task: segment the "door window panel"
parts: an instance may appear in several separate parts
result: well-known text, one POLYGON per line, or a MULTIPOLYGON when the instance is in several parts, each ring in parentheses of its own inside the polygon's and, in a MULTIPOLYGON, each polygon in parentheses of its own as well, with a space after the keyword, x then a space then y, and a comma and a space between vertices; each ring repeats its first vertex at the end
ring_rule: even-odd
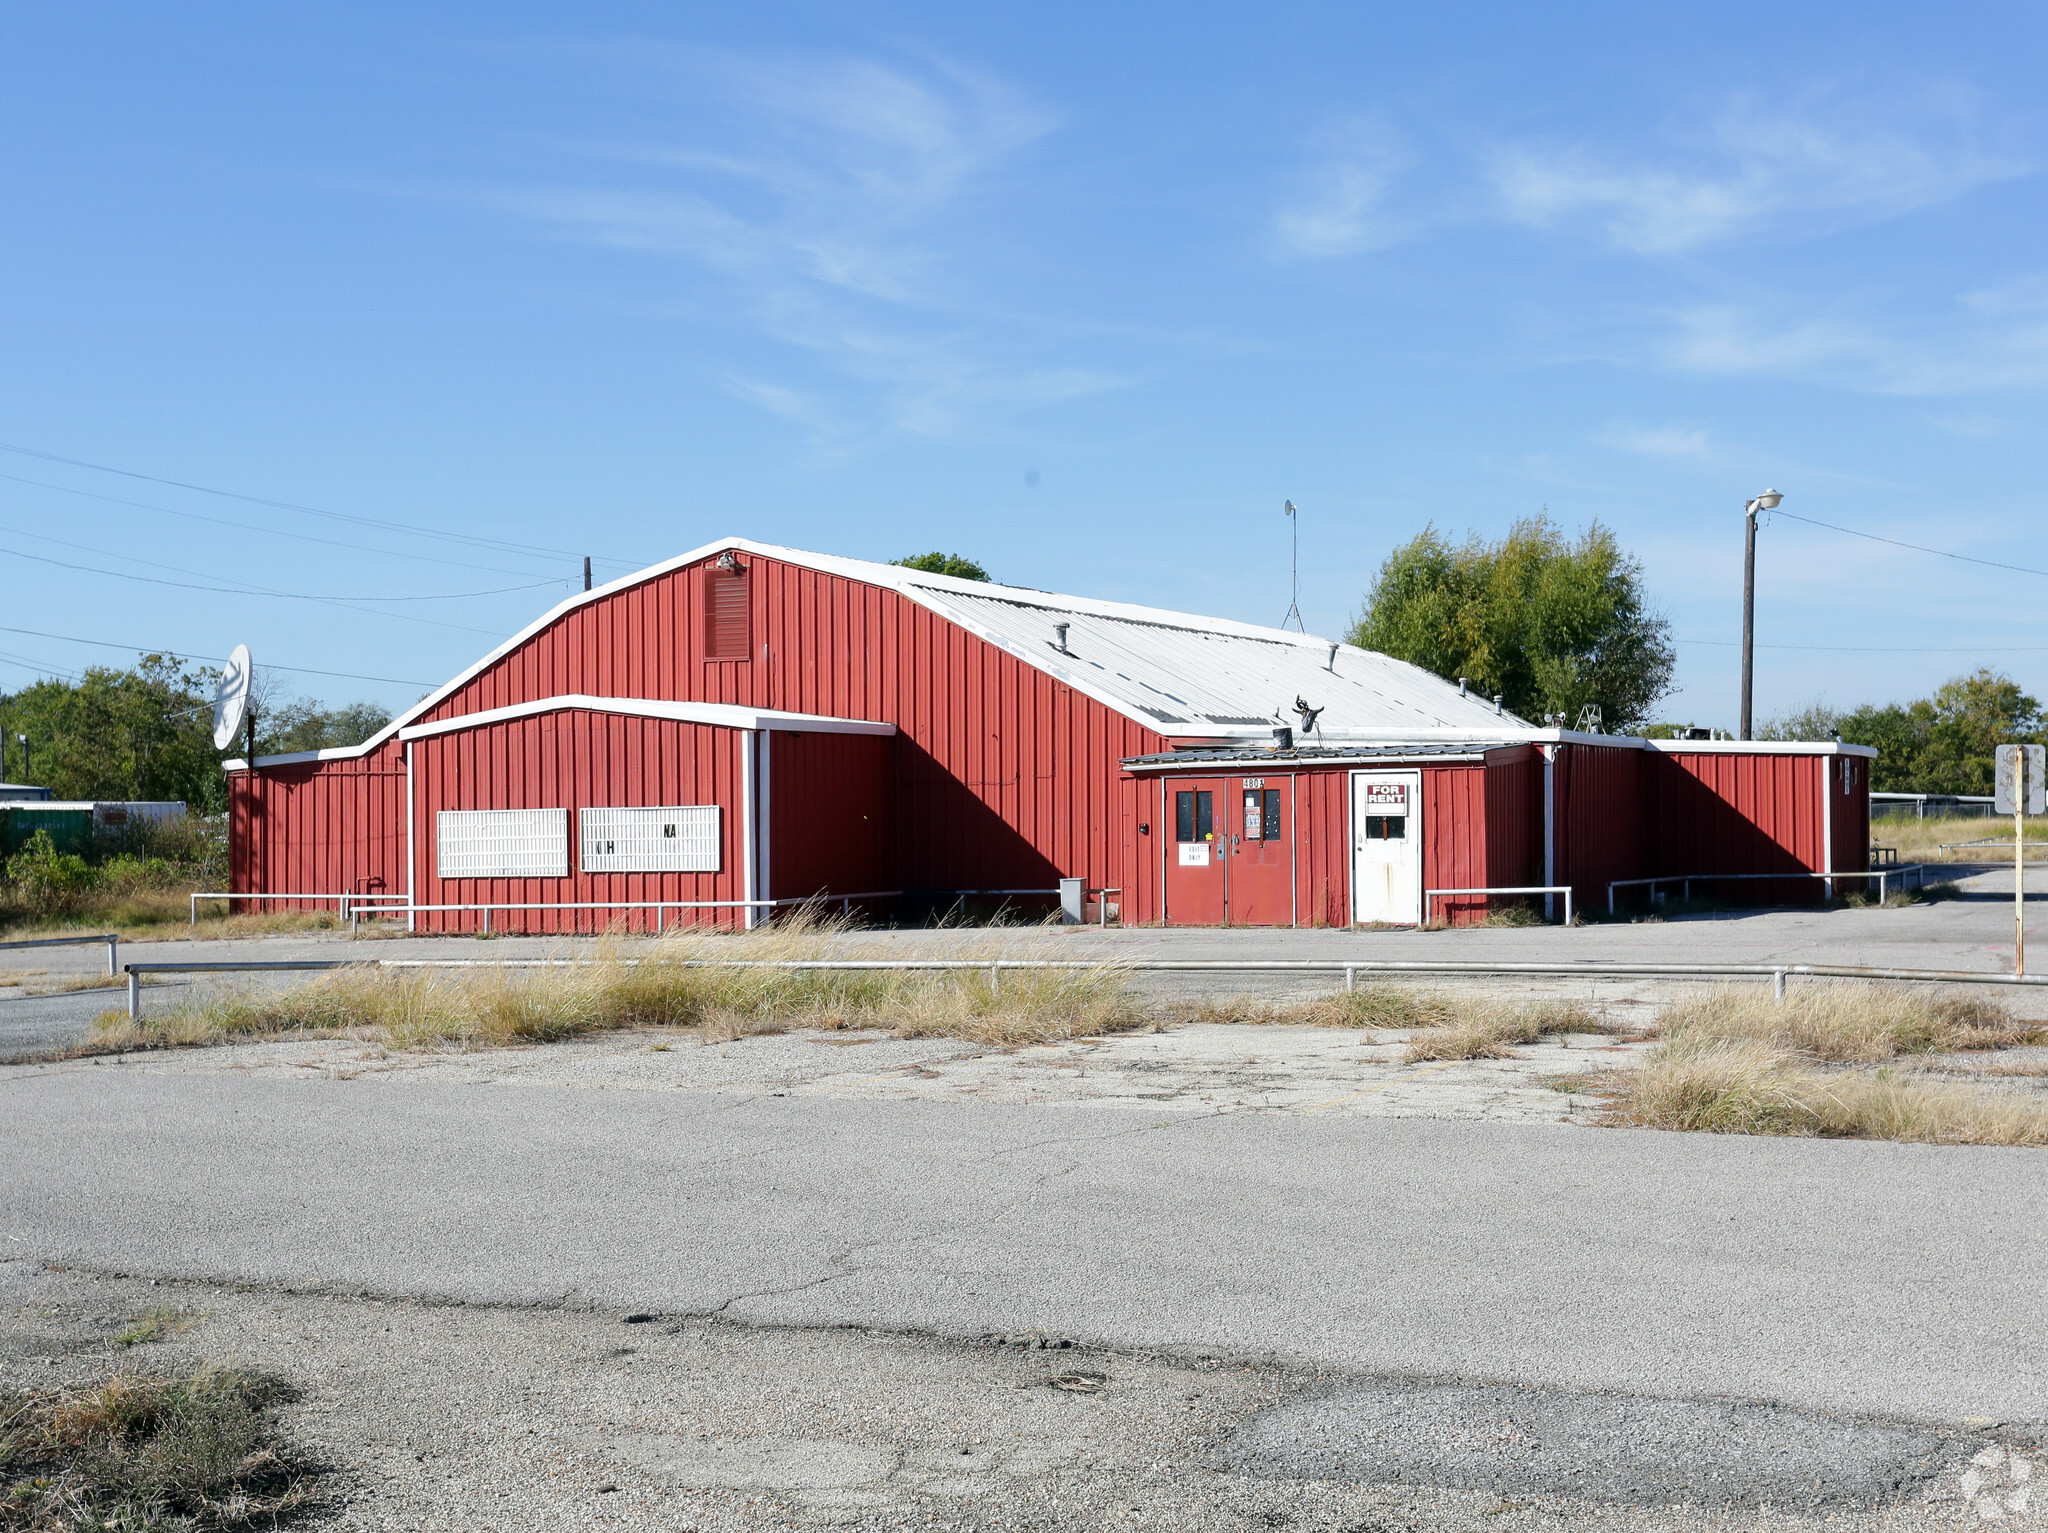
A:
POLYGON ((1263 812, 1261 817, 1262 839, 1269 841, 1281 840, 1283 833, 1280 789, 1266 789, 1263 793, 1263 812))
POLYGON ((1201 790, 1186 790, 1176 792, 1176 839, 1181 842, 1206 841, 1213 839, 1213 792, 1201 790))
POLYGON ((1370 840, 1406 840, 1406 816, 1390 816, 1368 815, 1365 820, 1365 839, 1370 840))

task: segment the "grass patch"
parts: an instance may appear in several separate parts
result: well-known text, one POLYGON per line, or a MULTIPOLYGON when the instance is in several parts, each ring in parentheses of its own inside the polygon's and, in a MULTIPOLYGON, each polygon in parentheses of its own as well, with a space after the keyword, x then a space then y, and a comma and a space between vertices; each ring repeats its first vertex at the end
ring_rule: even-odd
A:
POLYGON ((128 1327, 113 1338, 116 1345, 127 1347, 158 1341, 180 1333, 199 1323, 204 1317, 201 1313, 158 1307, 132 1321, 128 1327))
POLYGON ((1817 1070, 1801 1055, 1761 1040, 1696 1039, 1667 1041, 1639 1071, 1622 1080, 1614 1110, 1616 1121, 1642 1126, 1700 1132, 1878 1139, 1941 1144, 2048 1146, 2048 1102, 2031 1093, 1932 1083, 1901 1077, 1889 1066, 1872 1073, 1817 1070))
POLYGON ((1404 1058, 1409 1062, 1513 1057, 1515 1049, 1544 1037, 1570 1033, 1608 1033, 1613 1028, 1577 1002, 1517 1004, 1480 1000, 1467 1004, 1450 1024, 1421 1029, 1409 1038, 1404 1058))
POLYGON ((1903 1057, 2008 1048, 2048 1039, 2048 1027, 2015 1018, 1996 1000, 1930 995, 1908 989, 1837 984, 1800 987, 1779 1004, 1760 994, 1733 988, 1667 1009, 1661 1022, 1665 1040, 1636 1072, 1616 1084, 1615 1120, 1636 1125, 1703 1132, 1866 1138, 1949 1144, 2048 1146, 2048 1100, 2029 1091, 1935 1082, 1900 1073, 1893 1063, 1903 1057))
POLYGON ((52 1392, 0 1392, 0 1529, 87 1529, 142 1533, 269 1526, 314 1504, 317 1471, 289 1459, 270 1420, 272 1408, 291 1397, 281 1381, 253 1372, 206 1367, 170 1379, 125 1373, 96 1386, 52 1392))
POLYGON ((709 1041, 796 1029, 883 1029, 902 1037, 953 1036, 991 1044, 1041 1042, 1136 1028, 1151 1020, 1131 994, 1127 973, 1111 963, 1075 970, 1004 971, 993 986, 986 970, 914 971, 775 970, 728 967, 718 961, 907 957, 901 946, 864 952, 837 922, 796 920, 748 934, 674 933, 625 953, 618 942, 601 944, 590 962, 562 968, 522 970, 336 970, 291 989, 216 991, 134 1022, 114 1011, 96 1022, 93 1049, 103 1051, 288 1037, 349 1037, 405 1048, 541 1043, 626 1027, 688 1027, 709 1041))
POLYGON ((1781 1004, 1757 988, 1731 987, 1668 1007, 1659 1021, 1663 1036, 1675 1043, 1760 1043, 1822 1062, 1879 1064, 1902 1055, 2006 1048, 2048 1040, 2048 1025, 2015 1019, 2002 1003, 1985 997, 1931 995, 1909 988, 1843 983, 1794 986, 1781 1004))

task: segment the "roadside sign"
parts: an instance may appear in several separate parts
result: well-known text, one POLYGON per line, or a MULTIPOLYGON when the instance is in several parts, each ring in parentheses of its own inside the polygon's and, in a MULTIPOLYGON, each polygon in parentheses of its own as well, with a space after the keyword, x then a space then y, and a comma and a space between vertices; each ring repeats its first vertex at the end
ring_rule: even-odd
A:
POLYGON ((1995 814, 2048 814, 2048 746, 2007 744, 1995 747, 1995 814), (2023 787, 2020 781, 2020 770, 2023 760, 2025 766, 2023 787))

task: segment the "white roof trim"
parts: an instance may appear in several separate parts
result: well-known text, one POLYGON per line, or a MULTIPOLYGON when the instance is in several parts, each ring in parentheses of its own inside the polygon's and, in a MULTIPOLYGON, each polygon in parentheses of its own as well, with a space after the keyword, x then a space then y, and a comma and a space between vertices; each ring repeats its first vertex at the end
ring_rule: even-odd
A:
POLYGON ((1706 741, 1667 739, 1650 739, 1643 742, 1646 747, 1666 752, 1783 755, 1835 755, 1876 759, 1880 752, 1875 747, 1839 742, 1740 741, 1706 741))
POLYGON ((602 697, 574 693, 401 728, 398 738, 407 741, 472 729, 556 711, 578 710, 667 719, 736 729, 771 730, 887 736, 897 733, 894 724, 705 703, 602 697))

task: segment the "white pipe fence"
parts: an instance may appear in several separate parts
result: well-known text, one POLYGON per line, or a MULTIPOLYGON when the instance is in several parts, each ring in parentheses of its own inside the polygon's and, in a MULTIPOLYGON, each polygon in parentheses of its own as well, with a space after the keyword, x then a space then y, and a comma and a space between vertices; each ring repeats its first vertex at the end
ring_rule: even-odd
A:
POLYGON ((1425 924, 1430 919, 1431 911, 1430 901, 1437 897, 1488 895, 1503 895, 1562 894, 1564 901, 1564 925, 1569 928, 1573 923, 1573 892, 1571 886, 1502 886, 1504 887, 1435 889, 1424 891, 1425 906, 1424 913, 1425 924))
MULTIPOLYGON (((196 928, 199 900, 335 902, 338 920, 350 922, 352 932, 359 929, 363 914, 403 917, 426 913, 482 912, 484 935, 492 935, 490 913, 498 911, 654 910, 656 930, 666 930, 665 911, 699 909, 777 909, 815 904, 826 907, 835 902, 849 915, 852 902, 903 897, 907 891, 900 890, 826 893, 761 900, 684 900, 414 903, 403 893, 276 893, 194 892, 189 896, 190 924, 196 928)), ((1014 889, 969 889, 933 891, 958 898, 1023 895, 1057 897, 1058 888, 1018 888, 1014 889)), ((1121 893, 1118 887, 1083 891, 1100 896, 1121 893)), ((1100 900, 1099 924, 1106 925, 1107 900, 1100 900)))
POLYGON ((727 968, 838 972, 961 971, 986 972, 992 990, 999 990, 1002 972, 1106 970, 1121 973, 1241 973, 1271 975, 1342 975, 1346 992, 1355 990, 1358 975, 1396 977, 1430 975, 1477 977, 1770 979, 1775 1000, 1785 999, 1787 976, 1905 982, 2048 986, 2048 976, 1811 964, 1480 963, 1459 961, 1259 960, 1198 960, 840 959, 787 960, 627 958, 336 959, 323 960, 148 962, 127 964, 129 1017, 139 1018, 141 977, 152 974, 328 971, 351 968, 406 969, 530 969, 575 967, 615 963, 634 967, 644 962, 688 968, 727 968))
POLYGON ((1748 873, 1667 875, 1649 878, 1615 880, 1608 883, 1608 913, 1615 914, 1615 890, 1619 888, 1649 886, 1653 893, 1656 885, 1675 883, 1683 885, 1682 898, 1689 900, 1693 882, 1765 880, 1821 879, 1830 881, 1860 878, 1878 880, 1880 902, 1888 896, 1888 879, 1899 879, 1903 884, 1907 874, 1914 875, 1915 887, 1924 888, 1926 864, 1917 863, 1865 871, 1849 872, 1818 872, 1796 871, 1777 873, 1748 873))
POLYGON ((0 942, 0 949, 23 949, 54 946, 89 945, 104 942, 108 947, 108 976, 113 977, 119 974, 118 951, 119 938, 117 934, 106 933, 0 942))

